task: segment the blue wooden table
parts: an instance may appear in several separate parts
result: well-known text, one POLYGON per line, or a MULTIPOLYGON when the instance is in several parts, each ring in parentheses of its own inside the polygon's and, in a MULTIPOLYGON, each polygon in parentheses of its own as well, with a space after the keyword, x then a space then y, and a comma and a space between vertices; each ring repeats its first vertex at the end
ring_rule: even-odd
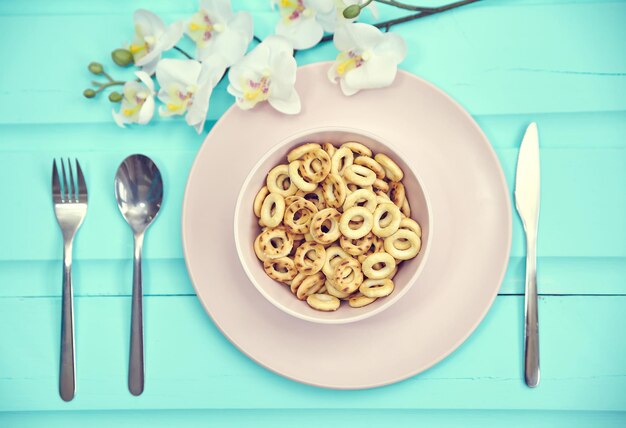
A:
MULTIPOLYGON (((524 243, 520 221, 514 217, 513 243, 508 271, 495 303, 475 333, 452 356, 421 375, 392 386, 362 391, 330 391, 298 384, 266 371, 237 351, 216 329, 197 300, 185 269, 180 236, 181 205, 188 171, 208 130, 232 102, 222 83, 215 91, 205 132, 199 136, 182 122, 157 119, 148 126, 122 130, 113 123, 107 99, 85 100, 81 94, 92 79, 85 66, 95 59, 119 75, 108 54, 132 36, 132 10, 147 6, 170 22, 190 15, 197 7, 196 0, 169 2, 59 1, 27 0, 0 4, 0 314, 0 426, 255 426, 418 426, 559 426, 626 426, 626 16, 626 1, 488 0, 440 15, 392 28, 407 40, 410 52, 401 67, 434 82, 463 104, 479 123, 496 150, 510 186, 513 181, 518 146, 528 121, 539 123, 542 155, 542 211, 538 253, 542 372, 542 384, 533 391, 522 382, 522 346, 524 243), (113 198, 113 177, 120 160, 137 151, 152 156, 162 169, 167 189, 163 212, 151 231, 145 246, 145 285, 146 391, 141 397, 131 397, 126 386, 130 308, 132 240, 127 226, 121 219, 113 198), (61 239, 51 207, 50 186, 51 159, 56 156, 78 156, 86 173, 90 195, 89 212, 75 244, 75 305, 78 391, 74 401, 65 404, 57 393, 61 300, 61 239)), ((253 11, 256 34, 262 38, 271 32, 277 16, 265 1, 234 1, 235 8, 253 11)), ((328 43, 297 55, 300 64, 333 59, 337 51, 328 43)), ((379 20, 399 15, 395 10, 381 6, 379 20)))

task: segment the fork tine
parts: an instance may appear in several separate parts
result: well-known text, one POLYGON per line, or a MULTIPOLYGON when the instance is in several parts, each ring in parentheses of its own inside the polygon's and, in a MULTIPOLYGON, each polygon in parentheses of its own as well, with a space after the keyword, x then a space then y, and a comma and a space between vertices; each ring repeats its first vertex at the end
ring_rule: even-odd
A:
POLYGON ((69 157, 67 159, 69 174, 69 198, 70 202, 78 202, 78 198, 77 191, 73 176, 73 170, 71 161, 69 157))
POLYGON ((57 166, 56 159, 53 159, 52 182, 52 194, 54 203, 61 203, 62 201, 60 184, 58 170, 57 166))
POLYGON ((75 160, 76 164, 77 174, 78 194, 79 200, 84 203, 88 202, 87 201, 87 189, 85 179, 83 175, 82 170, 78 161, 78 159, 75 160))
POLYGON ((67 176, 65 168, 65 164, 62 158, 60 160, 62 172, 62 185, 63 185, 62 189, 62 193, 61 197, 63 202, 67 202, 69 199, 67 176))

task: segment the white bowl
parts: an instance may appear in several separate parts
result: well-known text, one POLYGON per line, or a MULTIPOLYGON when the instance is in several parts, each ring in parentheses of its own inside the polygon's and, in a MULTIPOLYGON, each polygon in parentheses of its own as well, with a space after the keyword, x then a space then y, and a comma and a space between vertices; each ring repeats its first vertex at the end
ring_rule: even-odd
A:
POLYGON ((318 323, 334 324, 347 323, 365 319, 383 311, 401 298, 415 283, 426 261, 429 251, 432 232, 432 221, 427 195, 414 170, 404 161, 401 153, 389 143, 366 131, 339 127, 328 127, 305 130, 278 143, 260 159, 247 176, 240 191, 237 201, 234 218, 234 237, 239 258, 245 272, 252 283, 261 294, 275 306, 286 313, 301 319, 318 323), (291 149, 306 142, 333 143, 337 146, 347 141, 358 141, 370 148, 375 153, 385 153, 396 162, 404 172, 403 182, 411 208, 411 217, 419 223, 422 229, 422 244, 420 252, 416 258, 403 262, 394 278, 395 288, 392 294, 362 308, 351 308, 345 301, 335 312, 321 312, 310 308, 306 302, 298 300, 288 287, 268 277, 254 252, 253 243, 260 230, 257 219, 253 212, 253 201, 259 189, 265 185, 266 175, 276 165, 287 162, 286 156, 291 149))

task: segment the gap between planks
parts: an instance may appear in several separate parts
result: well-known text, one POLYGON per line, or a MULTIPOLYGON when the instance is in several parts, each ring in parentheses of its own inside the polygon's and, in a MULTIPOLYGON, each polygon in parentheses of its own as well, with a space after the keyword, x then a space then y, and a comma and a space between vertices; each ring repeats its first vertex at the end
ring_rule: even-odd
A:
MULTIPOLYGON (((600 297, 626 297, 626 293, 621 294, 617 293, 608 294, 594 293, 566 293, 562 294, 554 293, 539 293, 538 297, 600 297)), ((167 298, 192 297, 196 297, 196 293, 163 293, 147 294, 147 293, 142 296, 145 298, 159 298, 163 297, 167 298)), ((130 298, 132 294, 83 294, 74 296, 75 299, 93 298, 130 298)), ((60 299, 61 295, 48 295, 26 296, 17 296, 0 296, 0 299, 60 299)), ((525 293, 498 293, 497 297, 523 297, 525 293)))

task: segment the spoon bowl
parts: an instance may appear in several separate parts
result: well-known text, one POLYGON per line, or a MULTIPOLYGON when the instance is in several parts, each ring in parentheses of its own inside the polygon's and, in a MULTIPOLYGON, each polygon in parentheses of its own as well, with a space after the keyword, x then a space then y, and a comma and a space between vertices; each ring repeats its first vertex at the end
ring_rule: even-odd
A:
POLYGON ((122 162, 117 171, 115 178, 115 193, 118 205, 122 215, 133 230, 134 238, 134 255, 131 323, 131 336, 128 383, 130 392, 134 395, 140 395, 144 388, 143 318, 142 311, 142 281, 141 258, 144 235, 145 231, 155 218, 160 210, 163 197, 163 183, 159 169, 151 159, 143 155, 137 154, 128 157, 122 162))
POLYGON ((135 233, 141 233, 148 227, 157 215, 160 209, 163 197, 163 184, 161 174, 155 163, 149 158, 143 155, 137 154, 128 157, 122 162, 117 171, 115 178, 115 194, 120 211, 127 222, 135 233))

